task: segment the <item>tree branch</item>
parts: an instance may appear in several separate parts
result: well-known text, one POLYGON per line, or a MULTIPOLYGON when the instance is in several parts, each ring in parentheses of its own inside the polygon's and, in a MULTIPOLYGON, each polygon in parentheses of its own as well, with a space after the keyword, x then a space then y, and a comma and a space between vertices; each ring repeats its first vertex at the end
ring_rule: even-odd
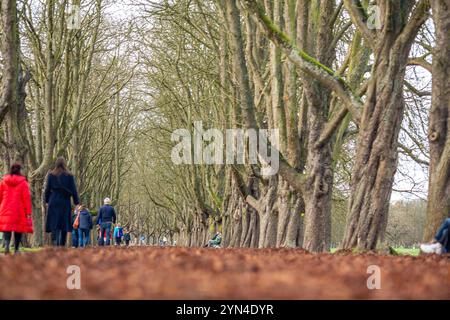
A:
POLYGON ((407 65, 420 66, 422 67, 431 73, 432 73, 432 64, 426 61, 425 59, 421 58, 411 58, 409 59, 408 60, 407 65))
POLYGON ((375 33, 367 27, 367 17, 365 12, 359 0, 344 0, 344 5, 346 9, 349 14, 352 21, 360 32, 368 46, 370 46, 373 50, 376 46, 377 39, 375 33))
POLYGON ((315 144, 315 148, 319 149, 325 145, 330 139, 336 130, 347 115, 349 111, 345 108, 341 108, 332 118, 324 129, 319 139, 315 144))
POLYGON ((423 24, 428 18, 430 13, 430 7, 429 0, 420 0, 415 7, 411 15, 411 17, 406 25, 403 29, 398 39, 397 40, 402 48, 408 47, 414 40, 420 28, 423 24))
POLYGON ((429 166, 430 164, 428 161, 420 159, 420 158, 413 154, 413 152, 408 148, 399 142, 398 145, 402 153, 403 153, 412 159, 412 160, 421 165, 429 166))
POLYGON ((353 93, 349 85, 335 72, 312 57, 300 49, 296 48, 292 40, 275 25, 266 15, 262 6, 256 0, 243 0, 245 7, 254 15, 256 22, 259 26, 266 34, 270 40, 280 47, 290 60, 306 74, 312 77, 335 93, 352 115, 355 122, 359 123, 361 118, 360 109, 362 106, 360 99, 353 93))
POLYGON ((246 202, 252 207, 259 213, 261 213, 263 209, 259 200, 250 195, 249 194, 246 198, 246 202))
POLYGON ((432 93, 429 91, 421 91, 413 86, 413 85, 408 82, 409 81, 404 80, 404 83, 407 88, 413 93, 419 97, 430 96, 431 96, 432 93))

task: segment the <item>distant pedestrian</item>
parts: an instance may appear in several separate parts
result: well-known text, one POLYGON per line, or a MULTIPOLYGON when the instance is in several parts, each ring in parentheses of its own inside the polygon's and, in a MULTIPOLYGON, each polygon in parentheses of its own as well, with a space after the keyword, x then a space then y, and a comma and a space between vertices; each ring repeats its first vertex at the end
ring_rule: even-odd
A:
POLYGON ((127 230, 126 232, 125 230, 124 237, 125 245, 128 246, 129 246, 131 240, 131 236, 129 230, 127 230))
POLYGON ((82 247, 86 247, 90 242, 90 231, 92 230, 93 226, 92 217, 90 213, 86 208, 84 205, 80 205, 79 208, 79 212, 80 216, 79 221, 79 229, 78 227, 79 235, 79 246, 82 247))
POLYGON ((115 245, 118 246, 120 246, 123 235, 123 228, 119 225, 121 224, 117 224, 115 228, 114 229, 114 233, 113 237, 115 241, 115 245))
POLYGON ((79 199, 74 177, 68 170, 65 159, 61 157, 56 160, 54 169, 48 173, 47 178, 44 195, 47 209, 46 227, 45 228, 47 233, 51 233, 51 237, 52 245, 57 246, 65 246, 68 232, 72 232, 73 228, 72 224, 71 207, 71 198, 76 206, 79 204, 79 199))
POLYGON ((21 173, 21 164, 13 164, 10 169, 10 173, 4 176, 0 183, 0 229, 4 234, 5 255, 9 253, 10 245, 12 234, 14 231, 14 247, 15 253, 19 253, 19 248, 23 233, 33 233, 32 216, 32 206, 29 186, 26 178, 21 173))
POLYGON ((103 236, 104 233, 106 237, 106 241, 105 242, 102 236, 101 239, 101 243, 98 244, 102 246, 106 244, 108 247, 110 244, 111 235, 112 229, 112 225, 115 224, 116 220, 116 214, 114 209, 111 205, 111 201, 109 197, 104 199, 104 204, 99 210, 97 224, 99 220, 100 221, 101 221, 100 227, 100 231, 103 236))

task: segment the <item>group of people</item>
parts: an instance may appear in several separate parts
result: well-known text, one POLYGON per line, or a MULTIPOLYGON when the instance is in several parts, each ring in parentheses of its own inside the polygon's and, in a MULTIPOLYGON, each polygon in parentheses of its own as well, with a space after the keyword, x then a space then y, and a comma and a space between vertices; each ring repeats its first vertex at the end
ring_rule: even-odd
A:
MULTIPOLYGON (((104 198, 104 205, 100 207, 96 221, 97 239, 97 243, 99 246, 110 245, 113 239, 116 246, 120 246, 123 240, 126 246, 130 245, 131 237, 130 233, 128 230, 124 232, 123 227, 118 223, 116 223, 116 214, 114 209, 111 205, 111 198, 104 198)), ((72 247, 76 248, 78 247, 82 248, 90 245, 90 235, 94 225, 92 216, 88 209, 82 204, 76 207, 72 216, 72 247)))
MULTIPOLYGON (((90 244, 90 232, 93 228, 93 221, 92 216, 84 204, 80 203, 74 176, 68 169, 64 158, 60 157, 56 161, 54 167, 48 172, 45 184, 44 197, 46 213, 45 231, 51 234, 51 242, 53 246, 66 246, 67 234, 71 232, 77 247, 84 247, 90 244), (72 201, 75 206, 74 214, 72 216, 72 201)), ((14 252, 18 253, 23 233, 33 233, 32 208, 30 189, 27 179, 22 173, 22 166, 16 163, 11 166, 8 174, 4 175, 0 183, 0 232, 3 232, 5 253, 9 253, 13 232, 14 234, 14 252)), ((114 227, 114 235, 116 244, 120 245, 122 237, 128 245, 131 238, 129 232, 124 234, 121 226, 116 223, 116 214, 110 199, 106 198, 103 205, 99 210, 96 223, 100 232, 105 237, 99 237, 98 245, 110 245, 110 237, 105 236, 110 234, 114 227)))
MULTIPOLYGON (((90 244, 90 232, 93 227, 92 217, 88 210, 80 201, 77 190, 74 177, 69 171, 64 158, 58 158, 52 170, 48 173, 45 185, 44 198, 47 211, 45 227, 45 231, 51 234, 51 241, 53 246, 65 246, 68 232, 72 232, 75 247, 84 247, 90 244), (76 208, 74 215, 72 215, 72 200, 76 208)), ((32 206, 30 191, 27 179, 21 172, 22 166, 16 163, 11 166, 8 174, 3 177, 0 183, 0 232, 3 232, 5 253, 9 253, 12 236, 14 232, 14 251, 18 253, 23 233, 33 233, 32 206)), ((120 224, 116 224, 116 214, 114 209, 111 205, 111 199, 105 197, 104 204, 99 210, 96 223, 99 231, 98 246, 109 245, 113 237, 116 245, 120 245, 123 238, 127 246, 131 239, 129 231, 124 232, 120 224)), ((442 224, 432 242, 421 246, 421 250, 426 253, 443 253, 450 252, 449 232, 450 228, 450 215, 442 224)), ((212 247, 220 246, 221 234, 217 233, 205 246, 212 247)))

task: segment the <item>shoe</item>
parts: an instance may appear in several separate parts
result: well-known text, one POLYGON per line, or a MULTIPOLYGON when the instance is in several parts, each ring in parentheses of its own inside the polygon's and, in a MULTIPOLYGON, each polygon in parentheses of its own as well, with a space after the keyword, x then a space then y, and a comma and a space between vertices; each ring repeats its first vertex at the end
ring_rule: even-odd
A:
POLYGON ((430 244, 422 244, 420 247, 421 251, 425 253, 430 253, 441 254, 442 252, 442 245, 439 243, 434 243, 430 244))

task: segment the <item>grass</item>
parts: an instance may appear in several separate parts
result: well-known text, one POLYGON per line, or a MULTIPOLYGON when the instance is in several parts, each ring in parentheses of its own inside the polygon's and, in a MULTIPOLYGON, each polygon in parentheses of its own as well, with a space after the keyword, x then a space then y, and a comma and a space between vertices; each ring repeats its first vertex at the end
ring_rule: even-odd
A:
MULTIPOLYGON (((43 249, 39 247, 28 248, 20 247, 19 250, 20 252, 24 252, 28 253, 33 252, 37 252, 43 249)), ((0 249, 0 253, 4 253, 5 250, 2 246, 0 249)), ((13 253, 14 251, 13 247, 10 247, 10 252, 13 253)))
POLYGON ((394 248, 399 254, 404 255, 418 256, 420 253, 420 249, 418 248, 411 248, 397 247, 399 248, 394 248))
MULTIPOLYGON (((418 248, 411 248, 397 247, 393 249, 399 254, 402 255, 418 256, 420 253, 420 249, 418 248)), ((33 252, 37 252, 43 249, 42 247, 38 247, 28 248, 20 247, 20 252, 24 252, 28 253, 33 252)), ((329 253, 335 253, 337 250, 337 248, 331 248, 329 253)), ((0 246, 0 253, 4 253, 4 248, 0 246)), ((10 251, 13 252, 13 247, 11 247, 10 251)))
MULTIPOLYGON (((420 252, 420 249, 418 248, 408 248, 400 247, 397 247, 393 248, 398 254, 402 255, 419 256, 420 252)), ((331 248, 330 251, 331 253, 335 253, 337 250, 337 248, 331 248)))

